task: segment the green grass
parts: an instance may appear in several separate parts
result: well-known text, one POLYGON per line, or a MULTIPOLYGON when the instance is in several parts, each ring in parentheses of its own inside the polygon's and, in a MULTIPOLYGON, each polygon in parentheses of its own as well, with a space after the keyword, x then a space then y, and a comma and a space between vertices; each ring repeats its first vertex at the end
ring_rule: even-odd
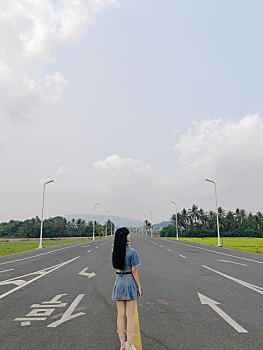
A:
MULTIPOLYGON (((223 242, 223 247, 226 248, 254 253, 263 254, 263 238, 243 237, 221 237, 221 245, 223 242)), ((192 242, 196 243, 209 245, 213 246, 217 246, 218 240, 217 242, 217 237, 199 238, 185 238, 187 237, 179 239, 182 241, 192 242)), ((175 239, 177 238, 171 237, 168 238, 171 239, 175 239)))
MULTIPOLYGON (((27 251, 34 250, 39 247, 39 240, 37 241, 27 240, 29 241, 9 242, 0 242, 0 256, 3 256, 27 251)), ((63 240, 49 239, 43 239, 42 244, 43 248, 60 245, 70 244, 74 244, 74 243, 91 241, 91 239, 90 239, 84 238, 86 239, 67 239, 63 240)), ((100 238, 96 238, 96 240, 98 239, 102 239, 100 238)))

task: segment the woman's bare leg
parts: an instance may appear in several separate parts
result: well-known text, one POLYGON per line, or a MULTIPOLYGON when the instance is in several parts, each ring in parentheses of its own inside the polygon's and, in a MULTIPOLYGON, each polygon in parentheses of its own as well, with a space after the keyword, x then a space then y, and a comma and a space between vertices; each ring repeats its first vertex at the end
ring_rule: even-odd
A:
POLYGON ((127 350, 131 350, 132 344, 133 344, 133 340, 135 333, 135 314, 136 300, 127 300, 126 303, 126 308, 127 326, 127 350))
POLYGON ((125 347, 125 333, 124 335, 125 329, 125 321, 126 305, 126 301, 122 300, 118 300, 117 303, 117 309, 118 313, 117 320, 117 326, 119 338, 121 343, 121 347, 125 347))

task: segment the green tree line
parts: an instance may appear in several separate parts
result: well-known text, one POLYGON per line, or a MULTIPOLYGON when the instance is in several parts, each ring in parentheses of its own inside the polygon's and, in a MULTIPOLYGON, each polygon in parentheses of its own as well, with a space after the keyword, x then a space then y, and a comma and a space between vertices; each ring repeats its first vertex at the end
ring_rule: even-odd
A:
MULTIPOLYGON (((79 218, 78 220, 72 219, 71 221, 59 216, 57 217, 50 218, 43 221, 43 238, 58 237, 91 237, 93 234, 93 222, 91 221, 87 222, 79 218)), ((0 223, 0 238, 38 238, 40 235, 41 222, 38 216, 37 218, 28 219, 24 221, 12 220, 8 222, 0 223)), ((111 225, 112 227, 112 232, 114 232, 114 224, 109 220, 103 225, 96 223, 95 236, 104 236, 106 233, 106 224, 107 226, 107 233, 110 234, 111 232, 111 225)))
MULTIPOLYGON (((237 208, 235 211, 226 211, 221 207, 218 208, 220 234, 223 237, 263 237, 263 214, 259 211, 255 214, 246 212, 246 210, 237 208)), ((202 208, 199 209, 197 205, 194 204, 190 210, 184 209, 177 214, 179 236, 184 237, 213 237, 217 236, 217 216, 216 212, 212 211, 205 212, 202 208)), ((171 218, 172 224, 164 228, 160 232, 160 236, 165 237, 176 237, 176 216, 174 213, 171 218)))

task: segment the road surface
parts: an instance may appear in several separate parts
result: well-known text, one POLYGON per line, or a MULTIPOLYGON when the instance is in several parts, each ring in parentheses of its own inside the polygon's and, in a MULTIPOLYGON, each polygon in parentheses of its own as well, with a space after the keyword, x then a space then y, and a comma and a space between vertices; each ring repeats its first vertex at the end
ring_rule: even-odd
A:
MULTIPOLYGON (((139 337, 144 350, 156 349, 199 350, 235 349, 240 350, 263 350, 263 255, 241 252, 180 241, 131 234, 131 246, 137 250, 142 263, 138 270, 144 294, 142 299, 138 301, 138 311, 140 327, 136 328, 136 349, 140 350, 139 337)), ((83 350, 116 350, 120 348, 116 328, 116 306, 111 297, 115 274, 111 264, 112 236, 103 240, 52 247, 8 256, 0 258, 0 350, 40 350, 44 349, 83 350)))

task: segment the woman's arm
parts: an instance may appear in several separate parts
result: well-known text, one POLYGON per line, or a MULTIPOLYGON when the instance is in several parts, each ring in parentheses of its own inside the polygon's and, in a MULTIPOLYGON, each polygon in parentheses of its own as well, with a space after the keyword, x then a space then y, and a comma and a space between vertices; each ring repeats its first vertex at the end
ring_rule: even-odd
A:
POLYGON ((138 272, 136 267, 132 267, 132 273, 135 280, 137 284, 139 293, 139 299, 142 295, 142 293, 141 286, 139 280, 138 272))

